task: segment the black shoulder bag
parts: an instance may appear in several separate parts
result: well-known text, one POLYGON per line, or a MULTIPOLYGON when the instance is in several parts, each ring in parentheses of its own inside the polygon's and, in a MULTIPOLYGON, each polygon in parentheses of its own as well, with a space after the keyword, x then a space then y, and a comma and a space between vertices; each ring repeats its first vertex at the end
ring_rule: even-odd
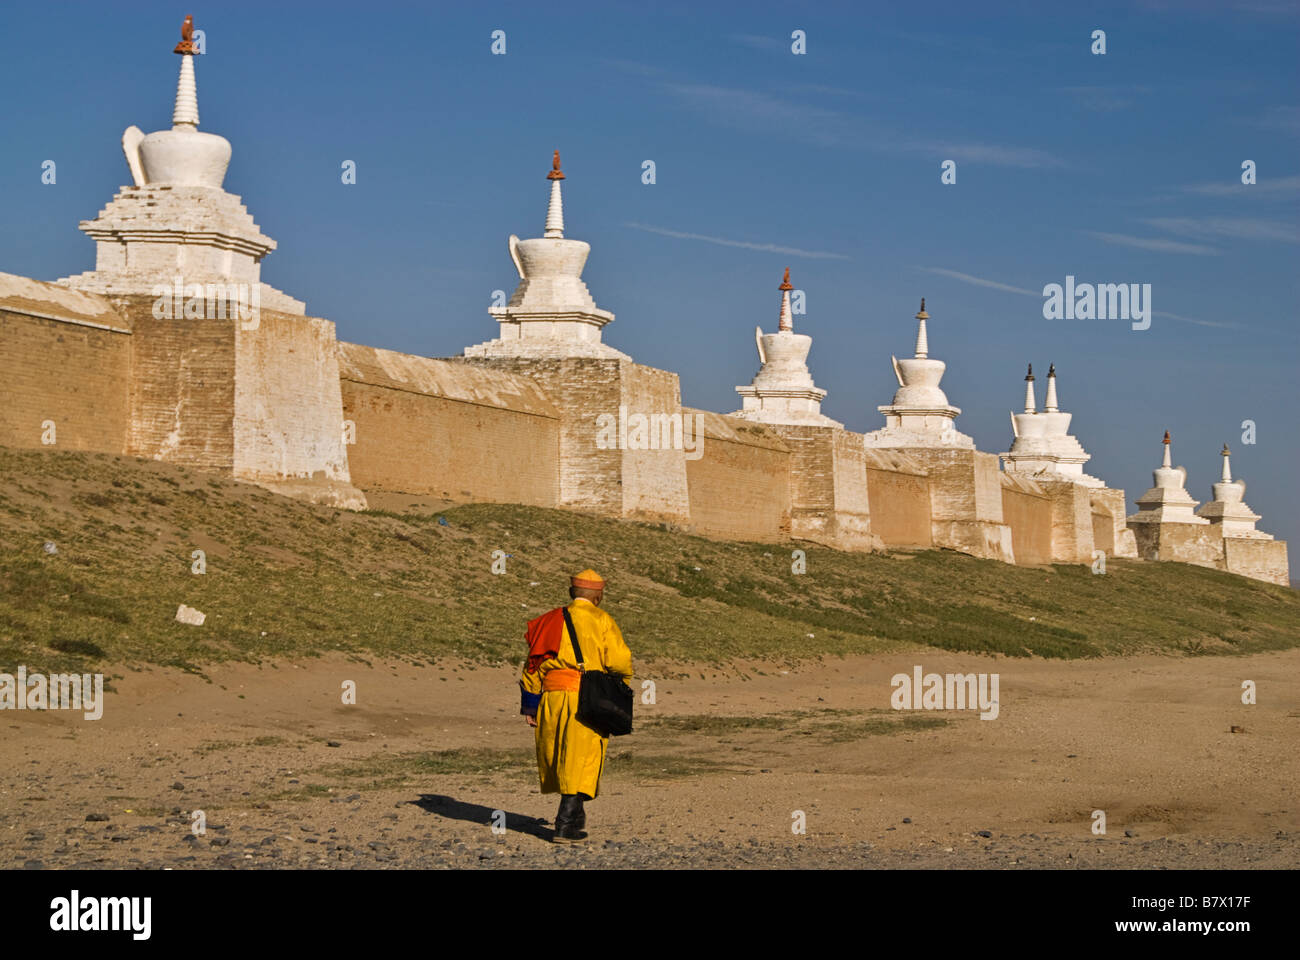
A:
POLYGON ((622 675, 611 671, 587 671, 583 666, 584 661, 574 625, 568 609, 563 607, 563 614, 581 674, 577 715, 578 721, 594 730, 603 737, 626 735, 632 731, 633 691, 623 680, 622 675))

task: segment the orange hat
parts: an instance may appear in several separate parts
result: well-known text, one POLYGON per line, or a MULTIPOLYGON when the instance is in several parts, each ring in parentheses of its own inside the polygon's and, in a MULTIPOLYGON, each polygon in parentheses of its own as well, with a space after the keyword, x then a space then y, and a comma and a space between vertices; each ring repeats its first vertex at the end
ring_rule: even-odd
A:
POLYGON ((577 574, 571 577, 571 586, 596 590, 603 590, 605 586, 605 580, 601 575, 592 569, 588 568, 577 574))

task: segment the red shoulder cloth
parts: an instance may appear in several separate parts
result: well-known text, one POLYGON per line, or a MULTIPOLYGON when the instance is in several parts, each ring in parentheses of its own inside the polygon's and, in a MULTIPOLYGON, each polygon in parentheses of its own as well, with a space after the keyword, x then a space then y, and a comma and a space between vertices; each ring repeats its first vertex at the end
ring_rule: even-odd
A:
POLYGON ((564 608, 556 608, 528 622, 525 640, 528 645, 528 659, 526 672, 535 672, 542 662, 558 653, 565 629, 564 608))

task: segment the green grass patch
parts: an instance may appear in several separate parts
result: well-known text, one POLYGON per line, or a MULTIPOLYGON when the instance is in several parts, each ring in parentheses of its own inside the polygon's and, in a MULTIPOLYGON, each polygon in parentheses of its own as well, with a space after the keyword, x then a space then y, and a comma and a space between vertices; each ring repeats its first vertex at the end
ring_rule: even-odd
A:
POLYGON ((930 648, 1018 657, 1080 658, 1153 651, 1178 656, 1247 654, 1300 646, 1300 592, 1190 565, 1109 560, 1105 576, 1094 576, 1087 565, 1021 568, 946 551, 909 551, 907 558, 841 552, 805 543, 807 573, 791 574, 791 543, 754 544, 711 541, 657 525, 598 518, 570 511, 477 503, 433 513, 350 513, 300 502, 205 472, 123 457, 0 449, 0 669, 18 665, 49 672, 96 664, 167 665, 201 674, 206 664, 232 660, 300 659, 336 652, 428 662, 440 657, 482 663, 520 662, 525 621, 565 601, 568 574, 592 565, 611 581, 605 608, 615 616, 639 664, 674 661, 713 666, 740 659, 785 661, 930 648), (174 621, 182 602, 208 615, 201 628, 174 621), (505 575, 491 574, 492 551, 509 553, 505 575), (195 549, 206 552, 206 574, 191 573, 195 549), (44 541, 57 543, 58 554, 45 554, 44 541))

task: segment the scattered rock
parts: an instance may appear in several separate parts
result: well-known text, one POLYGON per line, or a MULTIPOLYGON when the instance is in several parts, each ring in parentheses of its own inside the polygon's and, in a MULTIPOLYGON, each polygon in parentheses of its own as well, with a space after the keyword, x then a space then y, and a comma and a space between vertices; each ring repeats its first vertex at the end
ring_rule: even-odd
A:
POLYGON ((210 845, 214 847, 222 847, 230 844, 230 839, 225 837, 215 837, 210 840, 210 845))
POLYGON ((1242 733, 1246 733, 1246 730, 1243 726, 1233 725, 1230 728, 1230 733, 1235 734, 1242 733))
POLYGON ((58 549, 56 544, 47 540, 43 545, 43 549, 46 554, 53 555, 58 554, 58 549))
POLYGON ((327 741, 327 747, 338 748, 336 747, 341 747, 341 742, 337 741, 332 741, 327 741))
POLYGON ((980 830, 982 831, 977 831, 977 835, 984 838, 991 838, 992 834, 991 831, 985 830, 980 830))
POLYGON ((185 788, 183 784, 179 782, 175 782, 171 785, 171 789, 176 790, 184 790, 185 788))
POLYGON ((206 619, 206 615, 196 609, 180 604, 175 617, 176 621, 192 625, 203 625, 206 619))
POLYGON ((85 818, 85 822, 105 822, 109 820, 109 816, 101 813, 90 813, 85 818))
POLYGON ((902 819, 902 823, 906 824, 910 824, 912 823, 912 819, 910 817, 906 817, 902 819))

